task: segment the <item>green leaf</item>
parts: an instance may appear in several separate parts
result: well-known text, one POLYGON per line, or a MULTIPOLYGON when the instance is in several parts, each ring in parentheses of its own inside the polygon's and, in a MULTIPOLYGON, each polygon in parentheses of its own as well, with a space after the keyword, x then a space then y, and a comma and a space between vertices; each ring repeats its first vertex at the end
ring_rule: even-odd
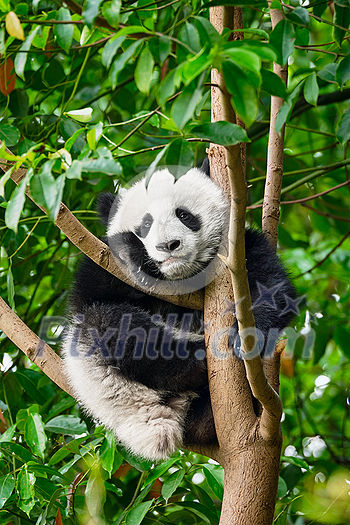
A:
POLYGON ((108 70, 110 66, 114 57, 126 38, 126 36, 113 36, 107 43, 104 47, 102 54, 101 60, 103 65, 104 65, 108 70))
POLYGON ((0 435, 0 442, 11 442, 16 430, 16 424, 14 424, 8 428, 5 432, 0 435))
POLYGON ((176 70, 174 69, 167 74, 160 83, 158 91, 156 95, 157 101, 160 106, 164 107, 164 105, 167 101, 175 92, 175 84, 174 79, 176 70))
POLYGON ((29 34, 17 53, 15 58, 14 65, 15 71, 18 76, 23 80, 25 80, 24 73, 25 66, 27 61, 28 53, 32 44, 33 39, 40 30, 40 26, 38 24, 29 34))
POLYGON ((86 505, 90 515, 94 518, 100 518, 102 511, 106 498, 106 489, 100 473, 98 469, 94 468, 91 473, 88 479, 85 491, 85 499, 86 505))
POLYGON ((18 129, 14 126, 9 124, 1 123, 0 124, 0 140, 5 142, 6 146, 9 146, 7 147, 13 146, 17 144, 20 138, 20 133, 18 129))
POLYGON ((180 459, 180 456, 178 452, 176 455, 165 461, 156 466, 151 470, 150 471, 143 484, 143 488, 147 486, 148 484, 152 483, 161 476, 180 459))
POLYGON ((119 21, 121 4, 122 4, 121 0, 110 0, 112 1, 105 2, 103 5, 102 10, 102 14, 109 24, 111 26, 117 29, 118 29, 119 25, 119 21))
POLYGON ((95 19, 99 12, 100 5, 102 1, 103 0, 86 0, 84 10, 83 8, 82 15, 87 25, 91 27, 91 25, 94 19, 95 19))
POLYGON ((316 72, 312 72, 307 78, 304 85, 304 95, 305 99, 308 103, 312 105, 317 106, 317 102, 319 93, 319 88, 318 86, 316 72))
POLYGON ((339 346, 344 355, 350 360, 350 356, 349 333, 343 326, 338 325, 335 330, 334 333, 334 339, 335 343, 339 346))
POLYGON ((309 470, 309 465, 304 459, 295 457, 293 456, 281 456, 281 460, 282 462, 286 462, 290 464, 304 469, 309 470))
POLYGON ((350 105, 344 112, 340 119, 337 127, 336 136, 338 141, 344 146, 346 142, 350 139, 350 105))
POLYGON ((297 6, 296 8, 286 15, 288 19, 297 24, 302 25, 308 25, 310 21, 310 17, 308 11, 304 8, 300 6, 297 6))
POLYGON ((285 496, 287 494, 288 490, 287 484, 286 484, 285 480, 281 477, 279 477, 278 484, 277 498, 281 498, 285 496))
POLYGON ((139 47, 142 43, 144 39, 139 39, 133 43, 121 54, 117 56, 112 65, 109 72, 109 78, 112 84, 113 89, 115 89, 117 85, 118 78, 118 74, 122 71, 127 63, 133 56, 139 47))
POLYGON ((200 16, 193 17, 197 22, 197 27, 200 37, 202 47, 209 46, 213 46, 219 41, 221 37, 217 30, 216 30, 208 19, 200 16))
POLYGON ((238 125, 224 121, 219 121, 217 122, 204 124, 196 126, 191 129, 191 133, 195 136, 209 141, 218 144, 226 146, 234 145, 241 142, 249 142, 249 139, 246 134, 246 131, 238 125))
POLYGON ((20 183, 14 190, 11 196, 11 198, 7 206, 5 214, 5 222, 7 227, 17 233, 18 222, 24 206, 26 197, 25 193, 28 181, 25 177, 20 183))
POLYGON ((114 176, 112 175, 118 176, 122 174, 122 168, 120 163, 113 159, 102 158, 98 159, 85 160, 81 162, 81 166, 82 171, 86 172, 95 173, 103 173, 106 175, 114 176))
POLYGON ((10 98, 9 108, 13 115, 20 119, 24 119, 27 115, 29 110, 29 99, 27 94, 25 90, 21 89, 16 89, 11 93, 10 98))
POLYGON ((0 509, 2 508, 8 499, 11 495, 15 486, 15 482, 14 478, 12 474, 7 474, 7 475, 0 477, 0 509))
POLYGON ((154 60, 152 55, 149 49, 147 43, 139 57, 137 63, 134 74, 134 77, 136 85, 141 92, 148 95, 152 78, 153 71, 154 65, 154 60))
MULTIPOLYGON (((26 369, 25 368, 16 372, 16 376, 22 388, 26 390, 27 394, 39 405, 44 405, 47 400, 43 394, 38 387, 38 383, 41 377, 40 373, 34 370, 26 369)), ((30 410, 32 413, 33 406, 31 404, 30 410)))
POLYGON ((156 62, 160 65, 162 65, 171 52, 171 40, 165 35, 163 35, 159 38, 151 38, 148 42, 149 48, 156 62))
POLYGON ((177 127, 181 130, 192 117, 195 111, 197 105, 200 101, 202 97, 202 91, 201 87, 197 87, 197 88, 193 90, 192 86, 187 86, 179 97, 174 101, 171 111, 171 115, 174 122, 177 127))
POLYGON ((201 48, 200 40, 198 31, 194 25, 186 21, 185 25, 183 25, 179 34, 179 39, 184 43, 195 53, 200 52, 201 48))
POLYGON ((161 492, 163 497, 166 501, 166 505, 168 502, 168 500, 179 486, 181 483, 183 479, 185 474, 185 471, 186 470, 182 469, 172 473, 164 482, 162 488, 162 492, 161 492))
POLYGON ((208 523, 211 525, 218 525, 219 521, 218 517, 206 507, 198 502, 192 501, 181 501, 176 503, 176 505, 188 509, 202 519, 204 523, 208 523))
POLYGON ((115 436, 113 431, 107 430, 106 434, 101 446, 100 451, 101 464, 103 469, 108 472, 111 476, 113 472, 114 459, 116 450, 115 445, 115 436))
POLYGON ((215 470, 212 471, 205 467, 203 467, 203 471, 208 483, 210 487, 214 493, 219 499, 221 501, 222 501, 224 488, 222 483, 218 481, 218 480, 213 473, 215 470))
POLYGON ((254 87, 259 87, 261 82, 260 71, 261 64, 261 60, 259 56, 253 52, 247 50, 239 47, 233 47, 225 50, 225 54, 229 56, 230 60, 244 71, 248 70, 248 71, 254 73, 250 77, 250 81, 254 87))
POLYGON ((286 64, 290 55, 294 52, 294 42, 295 38, 293 25, 291 21, 284 19, 279 22, 275 27, 271 33, 269 42, 273 47, 277 54, 277 62, 282 65, 286 64))
POLYGON ((47 438, 41 416, 37 413, 29 414, 25 424, 24 437, 26 442, 34 454, 38 456, 44 461, 44 454, 47 442, 47 438))
POLYGON ((21 445, 11 442, 0 442, 0 452, 8 456, 10 459, 14 457, 20 461, 20 462, 25 463, 34 459, 31 453, 21 445))
POLYGON ((284 83, 280 77, 276 74, 266 69, 262 68, 261 71, 262 80, 262 84, 261 88, 272 96, 276 96, 281 98, 285 101, 287 98, 287 92, 286 87, 284 83))
POLYGON ((19 497, 18 503, 18 507, 30 517, 30 512, 33 508, 35 504, 35 493, 34 489, 35 481, 35 476, 33 473, 29 473, 25 465, 20 471, 17 477, 17 489, 19 497))
POLYGON ((72 110, 67 112, 64 112, 64 115, 67 115, 77 121, 83 123, 87 122, 92 119, 91 118, 92 113, 93 109, 91 107, 87 107, 85 108, 76 110, 72 110))
POLYGON ((67 179, 75 179, 82 180, 82 175, 81 177, 82 169, 82 162, 77 160, 73 160, 72 165, 66 170, 65 175, 67 179))
POLYGON ((338 66, 335 77, 340 87, 342 87, 350 78, 350 52, 347 56, 342 59, 338 66))
POLYGON ((10 306, 14 311, 15 309, 15 303, 14 299, 15 293, 13 276, 11 268, 11 266, 10 265, 7 271, 7 292, 8 302, 10 306))
POLYGON ((169 145, 166 157, 166 164, 173 175, 177 178, 188 171, 189 168, 193 165, 194 161, 194 153, 189 143, 185 139, 179 138, 172 141, 169 145), (179 170, 182 172, 180 176, 179 170), (175 173, 173 172, 175 167, 175 173))
POLYGON ((276 133, 280 133, 281 129, 291 113, 297 98, 302 87, 304 83, 303 79, 294 89, 288 97, 287 101, 284 102, 281 108, 278 113, 276 120, 275 127, 276 133))
POLYGON ((69 152, 70 152, 73 145, 77 139, 85 130, 84 128, 79 128, 81 129, 76 130, 73 134, 65 143, 65 149, 69 152))
POLYGON ((166 152, 170 144, 166 144, 163 149, 160 150, 148 168, 145 174, 145 185, 147 189, 150 180, 153 174, 161 159, 162 159, 166 152))
POLYGON ((0 12, 5 13, 6 13, 10 11, 10 0, 0 0, 0 12))
POLYGON ((318 72, 318 76, 327 82, 336 83, 336 73, 339 66, 338 64, 334 63, 330 63, 325 65, 323 69, 318 72))
POLYGON ((316 0, 313 5, 313 14, 319 17, 321 17, 324 12, 327 8, 328 3, 323 0, 316 0))
MULTIPOLYGON (((350 11, 349 7, 344 7, 339 5, 335 3, 334 6, 334 14, 333 23, 343 28, 348 29, 350 24, 350 11)), ((340 47, 344 37, 347 32, 340 28, 333 25, 333 37, 340 47)))
POLYGON ((72 415, 61 415, 54 418, 47 422, 45 426, 45 430, 55 433, 73 436, 79 435, 87 432, 86 422, 82 421, 77 417, 72 415))
POLYGON ((222 64, 222 68, 227 88, 229 92, 233 95, 231 101, 236 113, 248 127, 255 121, 258 113, 258 96, 257 91, 251 84, 251 75, 234 64, 230 61, 227 61, 222 64))
POLYGON ((55 213, 57 205, 57 199, 58 195, 56 186, 56 182, 51 172, 54 162, 55 164, 56 159, 50 159, 42 167, 39 173, 34 176, 31 182, 30 187, 31 195, 37 204, 44 207, 49 216, 54 221, 56 217, 55 213))
MULTIPOLYGON (((54 33, 56 36, 58 45, 67 53, 68 53, 72 45, 74 28, 73 24, 58 24, 54 26, 54 33)), ((57 17, 58 20, 67 22, 71 21, 71 15, 69 9, 62 7, 58 10, 57 17)))
POLYGON ((203 5, 202 8, 211 7, 224 5, 231 6, 243 7, 248 6, 258 7, 259 6, 266 6, 266 0, 212 0, 203 5))
POLYGON ((153 504, 154 500, 153 498, 152 500, 140 503, 132 508, 128 513, 126 517, 125 524, 126 525, 139 525, 150 509, 153 504))

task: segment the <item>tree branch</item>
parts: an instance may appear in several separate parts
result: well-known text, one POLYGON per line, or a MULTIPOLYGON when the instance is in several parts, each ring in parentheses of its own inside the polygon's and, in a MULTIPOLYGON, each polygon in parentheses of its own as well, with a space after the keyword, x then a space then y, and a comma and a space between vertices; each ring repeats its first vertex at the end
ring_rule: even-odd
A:
MULTIPOLYGON (((267 168, 262 217, 262 229, 269 239, 271 245, 276 249, 277 245, 278 227, 280 211, 279 206, 282 186, 283 164, 284 140, 285 126, 284 124, 279 135, 275 130, 275 126, 278 113, 281 108, 284 101, 280 97, 271 96, 270 126, 268 147, 267 168)), ((274 73, 278 75, 287 86, 288 67, 274 63, 273 68, 274 73)), ((277 9, 270 9, 270 13, 273 29, 284 17, 284 13, 277 9)), ((270 7, 271 0, 267 1, 270 7)))
POLYGON ((69 394, 74 396, 65 375, 64 367, 61 358, 24 323, 11 309, 1 297, 0 299, 0 328, 13 343, 33 362, 53 381, 61 388, 69 394))

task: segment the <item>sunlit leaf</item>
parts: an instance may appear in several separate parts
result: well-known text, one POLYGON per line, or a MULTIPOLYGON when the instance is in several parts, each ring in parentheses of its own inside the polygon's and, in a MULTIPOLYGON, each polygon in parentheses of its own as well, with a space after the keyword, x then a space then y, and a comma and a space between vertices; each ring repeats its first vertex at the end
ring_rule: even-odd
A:
POLYGON ((7 227, 17 232, 18 222, 22 212, 25 202, 26 197, 25 194, 27 183, 26 179, 23 179, 20 183, 14 190, 12 194, 5 213, 5 222, 7 227))
POLYGON ((5 20, 6 29, 10 36, 11 36, 18 39, 23 41, 25 38, 24 32, 18 17, 15 12, 11 11, 7 13, 5 20))
POLYGON ((24 74, 25 68, 27 62, 28 52, 31 47, 33 39, 40 30, 40 26, 38 24, 31 32, 27 37, 21 47, 15 58, 14 65, 16 74, 23 80, 25 80, 24 74))
POLYGON ((7 474, 7 475, 0 477, 0 509, 2 508, 8 499, 11 495, 15 486, 15 483, 14 478, 12 474, 7 474))

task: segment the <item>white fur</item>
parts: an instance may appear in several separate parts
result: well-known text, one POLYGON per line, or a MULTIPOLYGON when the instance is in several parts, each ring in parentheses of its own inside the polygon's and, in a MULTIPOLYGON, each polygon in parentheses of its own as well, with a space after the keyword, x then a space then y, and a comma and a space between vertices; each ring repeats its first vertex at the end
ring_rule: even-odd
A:
POLYGON ((168 401, 167 405, 162 404, 162 392, 151 389, 137 382, 125 379, 114 366, 106 366, 98 355, 85 356, 92 344, 86 341, 78 343, 78 351, 72 327, 63 344, 63 354, 68 378, 78 400, 84 407, 87 413, 114 431, 117 438, 135 454, 155 461, 162 460, 172 455, 181 444, 185 416, 190 402, 194 394, 189 392, 168 401))
POLYGON ((228 212, 228 203, 220 188, 206 175, 199 169, 193 168, 176 181, 172 174, 166 169, 154 173, 146 189, 145 178, 138 182, 122 195, 117 211, 110 219, 107 236, 126 231, 136 231, 146 213, 150 213, 153 218, 153 223, 147 236, 142 241, 150 258, 157 262, 162 273, 170 280, 182 279, 190 277, 197 273, 201 268, 201 263, 207 262, 210 256, 212 247, 219 244, 228 212), (184 208, 200 218, 202 225, 198 232, 193 232, 183 224, 175 215, 176 208, 184 208), (172 253, 171 257, 166 253, 158 251, 156 247, 159 243, 169 242, 174 239, 180 240, 180 245, 172 253))

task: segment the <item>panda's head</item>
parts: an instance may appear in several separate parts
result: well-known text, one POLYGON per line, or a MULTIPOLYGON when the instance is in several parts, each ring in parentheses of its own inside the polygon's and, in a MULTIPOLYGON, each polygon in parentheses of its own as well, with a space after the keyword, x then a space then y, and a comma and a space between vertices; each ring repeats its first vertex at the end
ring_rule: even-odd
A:
POLYGON ((158 270, 163 278, 171 280, 186 279, 195 275, 208 265, 218 251, 227 222, 228 202, 220 188, 201 170, 193 168, 177 180, 166 168, 153 174, 147 187, 144 178, 122 193, 117 203, 110 208, 107 234, 109 238, 130 232, 143 244, 145 255, 158 270))

